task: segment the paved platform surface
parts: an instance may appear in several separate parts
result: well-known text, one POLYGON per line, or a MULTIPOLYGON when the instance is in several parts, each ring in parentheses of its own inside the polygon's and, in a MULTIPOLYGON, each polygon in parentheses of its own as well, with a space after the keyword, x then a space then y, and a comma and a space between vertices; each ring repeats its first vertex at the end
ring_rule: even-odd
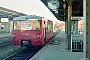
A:
POLYGON ((60 32, 52 39, 53 41, 56 40, 61 41, 60 44, 56 45, 49 44, 49 43, 44 47, 35 55, 30 59, 28 60, 81 60, 79 59, 83 58, 83 52, 72 52, 67 50, 66 38, 66 34, 65 33, 61 31, 62 32, 60 32))
POLYGON ((13 34, 11 33, 0 33, 0 38, 5 37, 11 36, 13 34))

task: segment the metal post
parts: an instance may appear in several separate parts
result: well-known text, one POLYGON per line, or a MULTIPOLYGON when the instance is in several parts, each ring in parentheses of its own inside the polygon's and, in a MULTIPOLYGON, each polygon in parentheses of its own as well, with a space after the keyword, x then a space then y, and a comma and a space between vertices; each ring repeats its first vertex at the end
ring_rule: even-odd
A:
POLYGON ((76 27, 75 28, 75 34, 78 34, 78 20, 76 20, 75 23, 76 27))
POLYGON ((71 21, 71 32, 73 29, 73 21, 71 21))
POLYGON ((83 55, 85 59, 86 57, 86 0, 83 0, 83 11, 84 23, 84 31, 83 38, 84 36, 83 43, 83 50, 84 54, 83 55))
POLYGON ((67 35, 67 19, 65 22, 65 32, 67 35))
POLYGON ((68 45, 68 50, 72 49, 71 48, 71 17, 72 13, 72 9, 71 2, 72 4, 71 0, 68 4, 68 21, 67 19, 68 23, 68 27, 67 32, 69 33, 67 33, 68 45))
POLYGON ((86 58, 89 58, 90 60, 90 27, 89 29, 90 25, 90 0, 86 0, 86 58))
POLYGON ((73 35, 74 33, 74 20, 71 20, 71 29, 73 35))

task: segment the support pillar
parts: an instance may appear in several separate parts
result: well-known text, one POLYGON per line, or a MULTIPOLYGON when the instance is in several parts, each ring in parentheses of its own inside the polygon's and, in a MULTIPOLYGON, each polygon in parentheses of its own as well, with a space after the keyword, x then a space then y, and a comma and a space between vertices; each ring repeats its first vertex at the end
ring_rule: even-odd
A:
POLYGON ((86 0, 86 58, 89 58, 90 60, 90 0, 86 0))
POLYGON ((78 34, 78 20, 72 20, 71 23, 71 30, 72 30, 74 34, 78 34))
POLYGON ((75 34, 78 34, 78 20, 75 20, 75 34))
POLYGON ((75 23, 73 19, 71 22, 71 31, 75 30, 74 29, 74 23, 75 23))
POLYGON ((67 35, 67 19, 65 22, 65 32, 67 35))
POLYGON ((67 19, 68 25, 67 33, 68 45, 68 50, 71 50, 71 21, 72 9, 72 5, 71 7, 72 1, 69 1, 68 6, 68 21, 67 19))

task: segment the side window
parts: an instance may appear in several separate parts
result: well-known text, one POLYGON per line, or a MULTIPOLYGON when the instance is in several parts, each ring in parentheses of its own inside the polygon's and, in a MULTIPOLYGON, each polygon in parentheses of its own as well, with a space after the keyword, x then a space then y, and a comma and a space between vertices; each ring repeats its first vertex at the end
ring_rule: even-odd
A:
POLYGON ((51 22, 51 29, 53 29, 53 22, 51 22))
POLYGON ((48 30, 52 29, 51 28, 51 24, 49 20, 47 23, 48 30))
POLYGON ((53 22, 48 20, 47 25, 47 30, 53 29, 53 22))
POLYGON ((20 21, 14 21, 14 30, 20 30, 20 21))

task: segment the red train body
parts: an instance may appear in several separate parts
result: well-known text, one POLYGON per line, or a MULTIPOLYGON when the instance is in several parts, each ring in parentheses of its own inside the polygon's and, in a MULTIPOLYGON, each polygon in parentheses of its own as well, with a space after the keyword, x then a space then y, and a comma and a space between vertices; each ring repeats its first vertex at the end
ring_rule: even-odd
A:
POLYGON ((17 17, 13 19, 13 23, 12 38, 12 43, 16 45, 19 45, 23 46, 21 45, 35 46, 42 46, 43 45, 50 40, 51 37, 52 39, 53 33, 53 22, 47 19, 46 19, 43 17, 32 15, 28 15, 30 16, 25 16, 17 17))

